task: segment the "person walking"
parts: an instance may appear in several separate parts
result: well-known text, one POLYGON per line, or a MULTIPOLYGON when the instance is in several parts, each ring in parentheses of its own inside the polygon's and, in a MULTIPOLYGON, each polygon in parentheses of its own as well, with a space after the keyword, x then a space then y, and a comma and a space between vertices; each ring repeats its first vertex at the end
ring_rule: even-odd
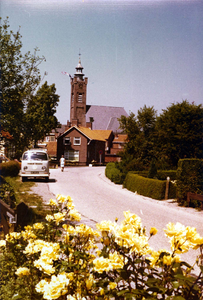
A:
POLYGON ((63 155, 62 155, 60 159, 60 163, 61 171, 63 172, 64 171, 65 159, 63 155))

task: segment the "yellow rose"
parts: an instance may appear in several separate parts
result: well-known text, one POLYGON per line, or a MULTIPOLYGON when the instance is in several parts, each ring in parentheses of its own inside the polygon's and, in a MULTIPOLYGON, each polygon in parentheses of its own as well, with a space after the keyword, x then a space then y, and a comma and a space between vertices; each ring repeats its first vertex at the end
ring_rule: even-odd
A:
POLYGON ((42 223, 35 223, 33 226, 33 228, 37 230, 40 229, 44 229, 44 227, 42 223))
POLYGON ((97 258, 93 260, 94 268, 98 273, 102 273, 104 271, 108 272, 111 268, 112 270, 112 267, 109 259, 101 257, 100 257, 98 258, 97 258))
POLYGON ((17 276, 22 277, 22 276, 26 276, 30 275, 30 270, 28 268, 24 267, 20 267, 20 269, 19 267, 15 273, 17 276))
POLYGON ((65 217, 66 213, 65 212, 63 213, 58 212, 60 213, 55 213, 54 216, 55 221, 58 226, 59 224, 59 223, 65 220, 65 217))
POLYGON ((151 236, 156 235, 156 233, 159 231, 154 227, 153 226, 150 230, 150 234, 151 236))
POLYGON ((4 240, 0 240, 0 247, 6 247, 6 241, 4 240))
POLYGON ((69 283, 69 280, 65 274, 58 274, 57 276, 53 275, 52 274, 51 280, 49 283, 44 286, 44 296, 43 294, 44 299, 49 299, 47 300, 54 299, 58 299, 61 295, 65 295, 67 292, 67 287, 69 283))
POLYGON ((38 293, 44 293, 44 289, 46 284, 48 284, 47 280, 41 280, 36 286, 35 288, 38 293))
POLYGON ((110 290, 111 289, 115 289, 117 286, 118 285, 114 282, 110 282, 109 285, 110 290))
POLYGON ((51 215, 46 215, 45 219, 49 222, 50 222, 54 220, 54 217, 51 215))
POLYGON ((57 202, 55 201, 57 200, 51 199, 50 198, 49 205, 54 206, 58 206, 57 202))

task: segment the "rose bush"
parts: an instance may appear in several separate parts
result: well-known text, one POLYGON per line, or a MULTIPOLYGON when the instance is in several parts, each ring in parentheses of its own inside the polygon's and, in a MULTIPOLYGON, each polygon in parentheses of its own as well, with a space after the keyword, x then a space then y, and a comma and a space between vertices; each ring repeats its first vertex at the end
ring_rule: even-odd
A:
POLYGON ((164 250, 154 251, 150 246, 150 239, 157 233, 157 229, 153 227, 148 234, 143 226, 140 217, 128 211, 124 212, 124 219, 121 223, 108 221, 103 221, 96 225, 97 229, 93 229, 84 224, 80 224, 80 215, 75 208, 70 196, 57 195, 56 200, 51 199, 49 204, 51 213, 47 216, 44 222, 26 226, 23 231, 6 234, 5 240, 0 240, 0 299, 6 300, 11 299, 15 300, 20 299, 28 300, 35 299, 81 300, 100 299, 140 299, 195 300, 202 299, 203 275, 202 256, 203 238, 197 233, 195 228, 187 227, 179 223, 175 224, 169 223, 164 230, 171 244, 171 251, 164 250), (191 249, 200 249, 200 254, 194 263, 199 267, 199 275, 193 275, 193 267, 181 260, 180 255, 191 249))

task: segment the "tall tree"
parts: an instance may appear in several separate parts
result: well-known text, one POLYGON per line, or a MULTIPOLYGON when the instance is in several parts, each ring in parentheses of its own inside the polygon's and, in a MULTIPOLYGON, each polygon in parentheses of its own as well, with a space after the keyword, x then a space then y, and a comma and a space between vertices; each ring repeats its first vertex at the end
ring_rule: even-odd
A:
POLYGON ((54 115, 56 112, 56 106, 59 100, 59 96, 55 93, 56 89, 54 84, 50 86, 45 82, 38 90, 36 94, 32 98, 28 105, 26 112, 26 122, 27 126, 26 133, 34 143, 35 147, 37 145, 37 141, 44 139, 45 135, 51 131, 52 129, 57 127, 58 123, 57 119, 54 115))
POLYGON ((123 157, 125 159, 129 159, 130 154, 131 158, 147 166, 150 162, 154 154, 153 144, 154 142, 154 134, 155 130, 156 112, 152 105, 152 107, 147 107, 146 105, 138 111, 137 118, 134 113, 131 113, 129 117, 122 116, 119 120, 120 124, 120 128, 128 135, 127 143, 124 150, 123 157))
POLYGON ((157 118, 156 126, 157 134, 157 151, 159 152, 159 156, 169 160, 169 161, 172 166, 176 166, 179 159, 182 158, 203 158, 203 109, 202 105, 195 105, 194 103, 190 104, 186 99, 180 103, 174 104, 164 110, 162 114, 157 118))
MULTIPOLYGON (((41 79, 40 72, 38 67, 45 59, 44 57, 40 57, 37 55, 38 49, 36 48, 33 55, 29 52, 22 54, 22 43, 19 29, 16 34, 8 28, 10 27, 8 17, 0 26, 0 36, 1 58, 1 85, 2 93, 0 101, 0 117, 1 127, 12 135, 16 151, 16 157, 20 157, 21 154, 24 148, 28 146, 30 141, 30 137, 27 133, 28 126, 35 126, 35 123, 26 123, 30 120, 27 114, 29 114, 28 110, 37 98, 35 95, 41 79)), ((42 120, 41 126, 47 122, 46 118, 42 120)), ((56 101, 55 105, 57 105, 56 101)))

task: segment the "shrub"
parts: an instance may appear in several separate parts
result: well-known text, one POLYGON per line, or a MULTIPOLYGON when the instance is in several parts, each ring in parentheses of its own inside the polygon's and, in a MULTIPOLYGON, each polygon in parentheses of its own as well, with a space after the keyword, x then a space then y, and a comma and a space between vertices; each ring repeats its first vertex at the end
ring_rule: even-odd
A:
POLYGON ((108 163, 106 167, 105 172, 106 177, 110 179, 113 182, 117 184, 122 184, 124 180, 125 176, 118 168, 117 169, 115 163, 108 163))
POLYGON ((148 178, 155 178, 157 176, 157 172, 156 163, 155 159, 152 159, 148 173, 148 178))
POLYGON ((0 172, 2 176, 8 176, 15 177, 19 174, 20 168, 20 164, 16 161, 10 161, 6 163, 1 163, 0 166, 0 172))
POLYGON ((5 179, 4 177, 0 176, 0 182, 1 180, 0 189, 0 197, 2 201, 3 201, 12 208, 15 208, 16 204, 16 200, 15 193, 13 189, 10 185, 5 179))
MULTIPOLYGON (((201 159, 182 159, 178 161, 177 178, 177 200, 180 205, 187 205, 187 192, 190 192, 199 194, 203 194, 203 160, 201 159)), ((196 207, 200 207, 201 204, 200 201, 195 200, 191 200, 190 202, 191 206, 196 207)))
POLYGON ((179 223, 175 224, 169 223, 164 230, 166 236, 170 239, 171 251, 163 250, 154 251, 150 246, 150 240, 157 232, 157 228, 151 228, 149 233, 147 233, 138 216, 127 211, 124 212, 124 219, 119 226, 116 222, 106 221, 96 224, 97 231, 84 224, 75 224, 71 222, 80 220, 80 216, 74 208, 71 197, 57 195, 57 201, 52 198, 49 202, 52 212, 43 223, 36 223, 32 226, 27 226, 24 231, 11 233, 6 236, 6 240, 0 240, 1 255, 0 260, 0 298, 5 300, 16 299, 22 299, 27 300, 36 299, 40 300, 44 299, 73 300, 108 299, 126 300, 131 299, 142 300, 146 299, 195 300, 202 300, 203 268, 199 256, 195 262, 200 270, 200 274, 196 277, 191 274, 193 267, 181 260, 179 255, 193 249, 200 249, 203 245, 203 238, 197 233, 195 228, 187 227, 179 223))
POLYGON ((176 175, 177 171, 175 170, 158 170, 157 173, 157 179, 162 180, 166 180, 168 176, 169 177, 171 178, 169 179, 173 181, 176 180, 176 175))
MULTIPOLYGON (((133 172, 129 172, 126 177, 124 181, 124 187, 133 192, 137 192, 139 194, 144 196, 154 198, 152 199, 162 200, 165 198, 166 182, 167 181, 161 181, 161 180, 145 178, 142 176, 138 175, 133 172)), ((176 190, 175 186, 171 183, 170 182, 169 190, 169 194, 168 196, 170 199, 175 198, 176 190)))

